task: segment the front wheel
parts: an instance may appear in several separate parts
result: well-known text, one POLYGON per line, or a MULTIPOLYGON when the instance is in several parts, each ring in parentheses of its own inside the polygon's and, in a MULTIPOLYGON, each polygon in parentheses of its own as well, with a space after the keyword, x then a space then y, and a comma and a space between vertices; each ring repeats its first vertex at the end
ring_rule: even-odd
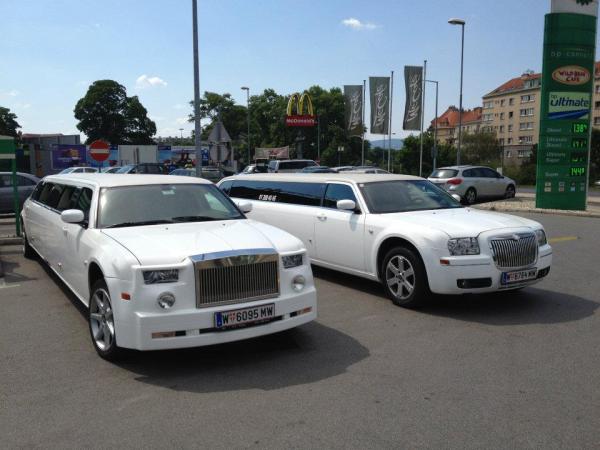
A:
POLYGON ((33 259, 37 256, 35 251, 30 245, 22 222, 21 221, 22 239, 22 253, 25 258, 29 259, 33 259))
POLYGON ((116 336, 115 332, 113 311, 109 292, 106 284, 104 280, 99 280, 93 285, 89 306, 89 325, 92 341, 95 349, 101 358, 111 361, 116 360, 121 352, 116 343, 116 336))
POLYGON ((383 261, 382 271, 382 281, 387 294, 396 305, 409 308, 413 308, 421 306, 429 293, 429 289, 425 267, 420 257, 413 250, 403 247, 396 247, 389 251, 383 261))
POLYGON ((466 192, 464 198, 464 200, 467 205, 470 205, 474 204, 477 199, 477 193, 475 189, 471 187, 466 192))
POLYGON ((515 196, 516 191, 515 186, 511 185, 508 185, 505 192, 505 198, 507 199, 514 198, 515 196))

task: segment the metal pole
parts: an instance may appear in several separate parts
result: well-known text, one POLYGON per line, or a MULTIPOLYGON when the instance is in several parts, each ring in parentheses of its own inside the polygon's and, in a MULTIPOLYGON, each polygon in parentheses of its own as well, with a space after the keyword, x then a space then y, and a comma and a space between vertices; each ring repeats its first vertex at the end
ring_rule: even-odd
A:
POLYGON ((199 104, 200 100, 199 79, 199 69, 198 46, 198 34, 197 11, 197 0, 192 0, 193 14, 193 50, 194 72, 194 104, 195 126, 195 136, 194 143, 195 141, 196 164, 196 175, 200 178, 202 175, 202 164, 201 141, 201 133, 200 110, 199 104))
POLYGON ((437 156, 437 130, 438 122, 437 124, 438 116, 438 92, 439 82, 435 80, 436 88, 435 113, 434 132, 434 142, 433 147, 434 151, 433 164, 433 170, 437 169, 436 168, 437 156))
MULTIPOLYGON (((16 159, 16 151, 11 160, 12 181, 13 193, 13 202, 15 214, 16 234, 17 236, 21 237, 20 220, 20 205, 18 188, 16 159)), ((13 149, 14 152, 14 146, 13 149)))
POLYGON ((364 167, 365 161, 365 107, 365 100, 366 84, 366 80, 363 80, 362 103, 362 156, 361 165, 363 165, 364 167))
POLYGON ((464 22, 461 26, 461 60, 460 83, 460 88, 459 111, 459 133, 458 137, 457 160, 457 165, 460 165, 461 155, 462 133, 462 120, 463 88, 463 72, 464 50, 464 33, 465 25, 464 22))
POLYGON ((249 98, 249 86, 246 90, 247 94, 247 141, 248 147, 247 164, 250 164, 251 160, 251 154, 250 133, 250 119, 249 98))
POLYGON ((393 87, 394 71, 391 71, 390 97, 390 106, 389 111, 390 109, 389 118, 389 128, 388 157, 388 172, 391 172, 391 148, 392 126, 392 116, 393 94, 393 87))
POLYGON ((421 118, 420 141, 420 148, 419 171, 419 176, 422 176, 423 152, 423 140, 424 118, 425 114, 424 110, 425 104, 425 84, 426 76, 427 60, 424 60, 422 84, 421 118))
POLYGON ((317 157, 319 164, 321 163, 320 160, 320 139, 321 141, 320 134, 320 115, 317 115, 317 147, 318 157, 317 157))

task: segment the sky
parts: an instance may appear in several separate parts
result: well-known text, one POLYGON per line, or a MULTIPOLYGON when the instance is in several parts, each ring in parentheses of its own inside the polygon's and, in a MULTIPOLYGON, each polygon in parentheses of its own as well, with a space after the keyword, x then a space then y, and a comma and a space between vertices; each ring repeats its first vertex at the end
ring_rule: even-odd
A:
MULTIPOLYGON (((427 78, 439 81, 439 114, 450 105, 459 105, 460 27, 447 24, 449 17, 465 19, 464 108, 481 106, 481 96, 526 70, 541 71, 544 14, 549 12, 550 0, 369 0, 323 0, 319 2, 304 0, 198 0, 200 68, 200 89, 221 93, 230 93, 239 104, 246 105, 246 94, 240 86, 249 86, 251 95, 270 88, 287 95, 317 84, 325 88, 361 83, 370 76, 387 76, 394 70, 393 131, 398 138, 408 135, 401 129, 405 101, 403 71, 404 65, 421 65, 427 59, 427 78)), ((0 106, 9 107, 18 117, 24 133, 78 133, 73 112, 74 106, 95 79, 113 79, 126 87, 128 95, 138 95, 162 136, 189 135, 193 125, 187 122, 193 97, 192 0, 0 0, 0 106)), ((433 119, 435 111, 435 87, 430 83, 426 95, 426 123, 433 119)))

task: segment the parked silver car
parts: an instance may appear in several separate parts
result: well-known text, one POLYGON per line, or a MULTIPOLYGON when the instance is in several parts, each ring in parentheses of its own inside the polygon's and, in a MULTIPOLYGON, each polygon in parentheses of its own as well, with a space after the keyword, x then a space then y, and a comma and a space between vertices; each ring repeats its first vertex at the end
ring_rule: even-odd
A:
POLYGON ((454 166, 438 168, 429 176, 428 180, 452 194, 456 194, 460 196, 463 202, 467 204, 474 204, 478 199, 489 198, 511 198, 515 196, 516 190, 516 182, 509 178, 488 167, 480 166, 465 165, 463 166, 454 166))
POLYGON ((289 173, 298 172, 302 171, 305 167, 318 166, 318 165, 314 160, 297 159, 295 160, 273 160, 269 161, 268 168, 269 173, 289 173))
MULTIPOLYGON (((208 166, 202 168, 202 178, 206 179, 215 183, 224 177, 224 173, 221 169, 217 167, 208 166)), ((172 171, 169 175, 197 177, 196 168, 180 168, 172 171)))
POLYGON ((59 174, 82 173, 97 173, 99 169, 92 167, 74 166, 62 170, 59 174))
MULTIPOLYGON (((0 213, 10 213, 14 212, 12 172, 0 172, 0 213)), ((17 172, 17 187, 19 199, 20 208, 35 188, 40 179, 30 174, 26 173, 17 172)))

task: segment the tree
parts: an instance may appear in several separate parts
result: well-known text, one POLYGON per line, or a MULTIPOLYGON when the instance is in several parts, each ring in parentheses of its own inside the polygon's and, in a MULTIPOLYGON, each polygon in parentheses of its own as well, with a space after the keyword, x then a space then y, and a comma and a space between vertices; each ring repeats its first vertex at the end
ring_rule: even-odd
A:
POLYGON ((16 122, 17 117, 14 113, 10 112, 10 109, 4 107, 0 107, 0 135, 18 137, 18 133, 17 130, 22 127, 16 122))
POLYGON ((499 165, 501 156, 501 149, 498 143, 495 133, 483 132, 477 133, 468 133, 463 136, 461 151, 461 163, 468 164, 484 165, 494 167, 499 165))
POLYGON ((75 117, 79 122, 76 127, 88 136, 86 144, 98 139, 103 139, 113 144, 148 144, 153 143, 152 137, 156 132, 156 124, 147 117, 147 111, 140 102, 137 96, 127 97, 125 87, 112 80, 97 80, 89 87, 86 95, 77 102, 74 111, 75 117))
MULTIPOLYGON (((403 148, 399 151, 393 152, 393 158, 394 172, 413 175, 419 175, 420 149, 420 135, 411 135, 403 140, 403 148)), ((432 132, 425 132, 423 136, 423 164, 422 175, 426 178, 433 170, 432 150, 434 141, 432 132)), ((436 162, 436 167, 441 167, 454 164, 456 160, 456 151, 452 146, 438 141, 437 150, 438 152, 436 162)))
POLYGON ((592 133, 591 141, 590 158, 590 169, 589 178, 590 184, 600 180, 600 130, 593 128, 592 133))

